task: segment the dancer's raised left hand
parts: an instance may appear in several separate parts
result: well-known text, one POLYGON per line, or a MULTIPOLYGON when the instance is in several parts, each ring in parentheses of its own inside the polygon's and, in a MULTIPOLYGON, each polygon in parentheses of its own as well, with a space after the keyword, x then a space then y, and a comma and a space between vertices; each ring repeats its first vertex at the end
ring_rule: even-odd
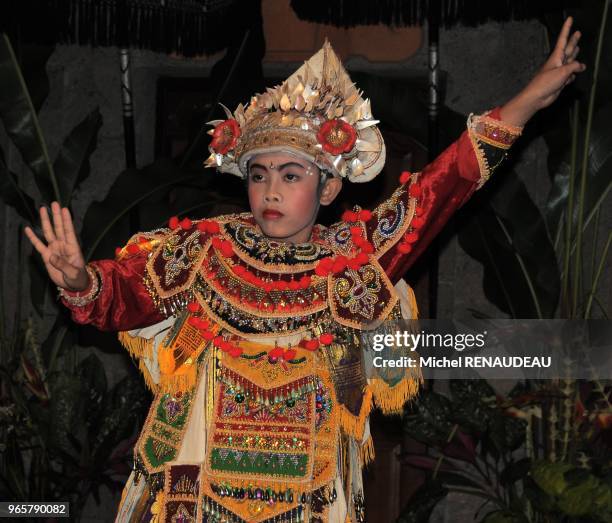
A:
POLYGON ((578 43, 582 34, 577 30, 570 36, 573 19, 568 16, 562 28, 554 49, 549 57, 526 87, 515 97, 501 108, 501 120, 513 125, 522 126, 539 110, 549 106, 557 99, 564 87, 574 81, 576 75, 586 70, 586 65, 577 60, 580 49, 578 43))

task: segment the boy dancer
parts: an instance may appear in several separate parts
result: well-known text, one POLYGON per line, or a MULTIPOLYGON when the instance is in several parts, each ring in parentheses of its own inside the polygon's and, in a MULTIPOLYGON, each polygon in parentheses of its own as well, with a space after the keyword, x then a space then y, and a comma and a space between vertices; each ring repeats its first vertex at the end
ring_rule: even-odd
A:
POLYGON ((372 212, 357 208, 344 214, 342 221, 328 228, 315 224, 319 205, 331 205, 343 181, 366 182, 378 174, 384 165, 385 147, 369 108, 328 44, 280 86, 257 95, 213 126, 209 165, 247 179, 251 212, 195 221, 171 218, 168 228, 135 235, 114 259, 84 264, 68 210, 52 203, 53 221, 40 209, 46 245, 27 227, 26 231, 76 321, 120 332, 120 339, 136 359, 155 398, 135 450, 135 468, 124 491, 117 521, 209 522, 364 521, 361 469, 374 455, 367 417, 373 405, 394 414, 418 391, 420 375, 407 373, 394 379, 380 375, 367 378, 359 334, 389 319, 418 316, 412 292, 400 278, 454 211, 485 183, 532 114, 555 100, 562 88, 586 67, 576 60, 579 32, 569 37, 571 20, 567 20, 550 59, 522 92, 501 108, 470 118, 462 136, 420 173, 402 173, 398 190, 372 212))

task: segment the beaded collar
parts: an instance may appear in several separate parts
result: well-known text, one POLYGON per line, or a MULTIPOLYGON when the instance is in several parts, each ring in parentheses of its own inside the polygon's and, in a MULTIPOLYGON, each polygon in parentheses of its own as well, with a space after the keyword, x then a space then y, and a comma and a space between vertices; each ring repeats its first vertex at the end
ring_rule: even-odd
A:
POLYGON ((319 238, 324 227, 320 225, 313 225, 312 240, 308 242, 297 244, 272 240, 264 236, 259 227, 254 221, 250 212, 240 215, 240 220, 226 221, 223 226, 225 233, 244 256, 266 264, 274 264, 290 266, 295 266, 305 264, 311 264, 323 258, 330 256, 334 252, 319 238))

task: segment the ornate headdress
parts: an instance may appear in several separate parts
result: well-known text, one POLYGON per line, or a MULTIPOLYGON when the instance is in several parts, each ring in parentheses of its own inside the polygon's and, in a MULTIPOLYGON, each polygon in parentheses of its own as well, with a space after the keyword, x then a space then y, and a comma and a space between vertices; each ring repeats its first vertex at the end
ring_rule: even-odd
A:
POLYGON ((208 123, 216 127, 208 133, 214 136, 209 147, 211 155, 205 162, 206 167, 217 167, 220 171, 246 177, 249 159, 259 153, 288 151, 316 164, 319 168, 354 182, 365 182, 371 180, 382 170, 385 159, 385 144, 371 113, 370 103, 354 85, 328 41, 323 47, 282 84, 252 97, 249 106, 239 105, 233 114, 223 105, 228 120, 216 120, 208 123))

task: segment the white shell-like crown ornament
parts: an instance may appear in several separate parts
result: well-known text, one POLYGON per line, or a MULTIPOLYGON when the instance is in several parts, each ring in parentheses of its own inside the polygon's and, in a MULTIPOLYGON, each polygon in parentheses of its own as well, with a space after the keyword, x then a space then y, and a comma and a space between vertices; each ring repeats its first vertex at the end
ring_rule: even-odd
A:
POLYGON ((246 178, 249 159, 258 154, 273 152, 287 152, 311 161, 324 170, 353 182, 365 182, 371 180, 382 170, 385 160, 385 144, 371 113, 370 103, 354 85, 328 41, 321 49, 280 85, 252 97, 248 106, 238 105, 233 114, 223 105, 228 119, 207 122, 215 127, 208 132, 213 136, 209 149, 211 154, 205 163, 205 167, 216 167, 220 171, 246 178))

